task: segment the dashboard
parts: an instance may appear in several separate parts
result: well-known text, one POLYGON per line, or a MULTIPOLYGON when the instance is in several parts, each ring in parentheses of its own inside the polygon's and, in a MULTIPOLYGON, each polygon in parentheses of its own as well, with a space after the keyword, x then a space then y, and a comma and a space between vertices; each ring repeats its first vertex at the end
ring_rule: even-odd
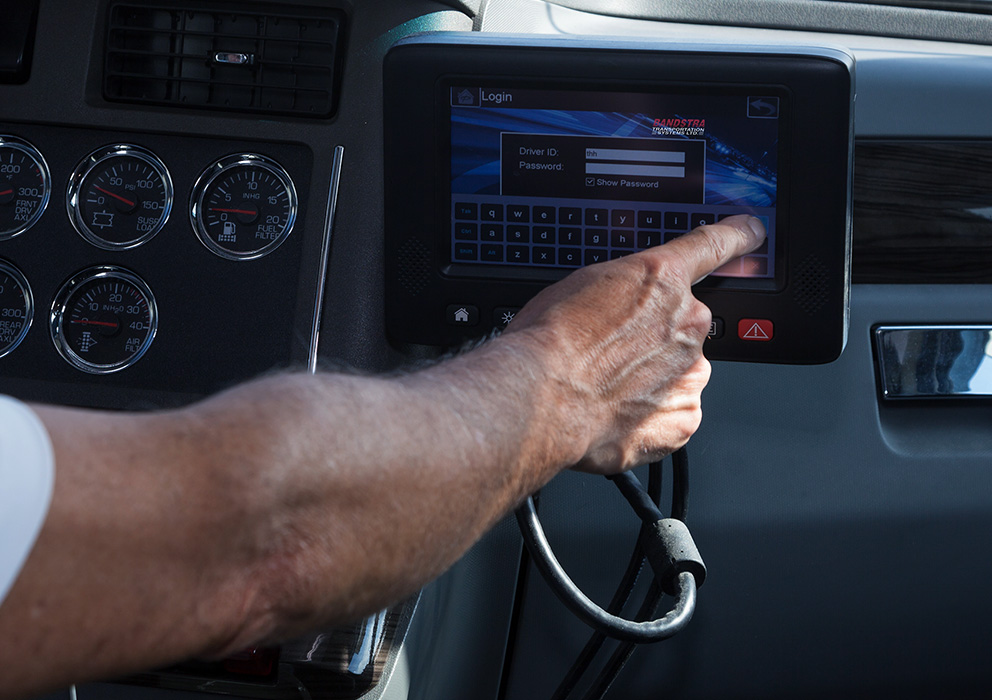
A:
MULTIPOLYGON (((0 35, 0 392, 33 401, 133 411, 180 405, 277 369, 386 371, 443 355, 450 340, 427 342, 412 328, 399 340, 387 317, 396 261, 406 255, 417 278, 419 249, 396 252, 390 242, 392 193, 415 187, 420 160, 390 161, 386 114, 403 90, 386 94, 383 69, 395 44, 437 36, 527 43, 565 54, 584 42, 606 42, 618 52, 687 45, 706 51, 774 46, 786 55, 815 46, 852 57, 854 81, 850 295, 846 346, 836 359, 813 366, 717 361, 703 398, 704 424, 688 446, 693 480, 688 522, 709 570, 693 621, 679 637, 635 651, 607 698, 984 697, 992 679, 987 661, 992 607, 984 585, 992 573, 982 543, 992 528, 992 343, 992 244, 992 17, 983 8, 878 5, 812 0, 605 3, 598 0, 277 0, 234 3, 223 0, 24 1, 0 35)), ((216 698, 551 698, 590 634, 554 597, 525 554, 510 518, 491 531, 453 568, 414 598, 359 623, 221 661, 191 663, 76 689, 77 697, 176 700, 216 698)), ((637 522, 615 490, 585 475, 566 473, 541 490, 541 518, 560 561, 592 599, 608 601, 637 535, 637 522)), ((825 216, 813 198, 793 213, 796 221, 825 216)), ((447 309, 465 299, 438 297, 435 320, 447 309)), ((497 302, 477 303, 491 318, 497 302)), ((460 250, 448 237, 448 262, 460 250)))

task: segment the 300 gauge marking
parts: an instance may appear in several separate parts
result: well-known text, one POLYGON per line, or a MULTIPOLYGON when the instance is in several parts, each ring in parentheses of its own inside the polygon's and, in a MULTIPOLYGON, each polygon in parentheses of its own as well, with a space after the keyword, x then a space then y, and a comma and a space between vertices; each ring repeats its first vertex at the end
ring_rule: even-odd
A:
POLYGON ((77 167, 70 179, 66 197, 66 205, 72 225, 89 242, 102 249, 115 250, 133 248, 149 240, 162 229, 169 217, 173 200, 173 185, 167 168, 155 154, 139 146, 128 144, 119 144, 99 149, 87 156, 77 167))
POLYGON ((155 300, 148 285, 134 273, 116 266, 99 266, 81 272, 65 283, 56 296, 51 313, 51 335, 56 347, 63 358, 79 370, 95 374, 105 374, 122 370, 138 361, 147 351, 155 336, 158 320, 155 300))
POLYGON ((292 180, 284 168, 267 157, 256 154, 241 154, 226 157, 216 162, 201 175, 194 187, 191 200, 190 219, 197 236, 206 247, 220 257, 232 260, 247 260, 257 258, 272 252, 288 237, 293 228, 297 212, 297 194, 292 180))
POLYGON ((7 355, 17 347, 27 334, 33 319, 33 300, 31 290, 25 277, 16 267, 0 259, 0 357, 7 355))
POLYGON ((32 227, 42 215, 48 203, 51 191, 51 185, 49 169, 41 153, 28 142, 10 135, 0 135, 0 240, 12 238, 32 227))

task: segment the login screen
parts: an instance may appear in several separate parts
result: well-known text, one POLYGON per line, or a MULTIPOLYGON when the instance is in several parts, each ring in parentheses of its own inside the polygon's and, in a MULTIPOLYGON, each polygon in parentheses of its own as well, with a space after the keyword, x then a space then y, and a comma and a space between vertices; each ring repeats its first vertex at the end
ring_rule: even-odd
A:
POLYGON ((715 272, 723 277, 773 278, 780 122, 784 100, 772 90, 679 93, 549 90, 453 85, 449 87, 450 109, 451 254, 453 263, 565 268, 602 262, 664 243, 700 225, 742 212, 761 217, 769 231, 765 247, 715 272))

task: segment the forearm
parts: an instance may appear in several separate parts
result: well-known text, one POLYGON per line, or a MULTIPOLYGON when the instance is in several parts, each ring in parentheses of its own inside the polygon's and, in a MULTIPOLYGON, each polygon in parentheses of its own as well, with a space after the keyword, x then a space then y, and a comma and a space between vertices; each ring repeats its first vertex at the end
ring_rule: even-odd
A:
MULTIPOLYGON (((526 337, 493 342, 480 350, 427 370, 389 379, 332 375, 313 381, 300 374, 250 387, 251 401, 235 392, 197 408, 208 415, 229 415, 233 407, 278 405, 283 413, 267 425, 265 443, 278 446, 267 459, 277 461, 287 454, 291 469, 261 464, 269 484, 264 496, 274 504, 260 510, 295 514, 290 526, 266 537, 277 562, 268 579, 272 588, 260 597, 277 605, 270 618, 279 637, 312 624, 315 617, 327 620, 353 619, 409 594, 444 570, 516 503, 583 455, 585 446, 572 428, 582 417, 566 408, 526 337)), ((237 422, 259 422, 250 417, 237 422)))
POLYGON ((184 410, 140 416, 39 408, 53 438, 58 475, 52 509, 35 551, 0 611, 0 657, 6 684, 0 695, 36 688, 38 677, 56 683, 77 679, 81 670, 96 677, 166 663, 189 656, 215 653, 364 614, 408 594, 444 570, 516 502, 584 452, 562 419, 526 339, 520 337, 418 373, 387 379, 334 375, 282 375, 254 382, 184 410))
POLYGON ((32 555, 0 610, 0 696, 43 690, 44 685, 126 672, 195 655, 216 653, 363 614, 404 596, 444 570, 510 507, 571 463, 607 475, 659 458, 684 444, 700 423, 700 394, 710 372, 701 350, 710 322, 710 312, 690 295, 691 283, 762 242, 758 220, 736 216, 636 255, 581 269, 539 294, 520 312, 504 336, 478 350, 425 371, 389 379, 332 376, 285 375, 254 382, 184 410, 139 416, 46 408, 38 409, 54 441, 57 476, 53 506, 32 555))

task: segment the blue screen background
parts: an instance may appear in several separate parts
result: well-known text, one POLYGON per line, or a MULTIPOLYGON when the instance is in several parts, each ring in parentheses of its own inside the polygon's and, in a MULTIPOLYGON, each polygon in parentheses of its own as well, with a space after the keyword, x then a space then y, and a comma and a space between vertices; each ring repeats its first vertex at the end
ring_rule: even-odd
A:
MULTIPOLYGON (((706 126, 704 136, 657 135, 653 130, 655 119, 644 114, 600 111, 569 111, 549 109, 523 109, 499 107, 451 107, 451 193, 499 195, 500 178, 500 132, 630 137, 635 138, 705 138, 706 144, 705 204, 765 207, 774 207, 777 199, 777 166, 778 132, 777 120, 756 120, 724 110, 705 112, 706 126)), ((700 98, 709 104, 716 100, 731 98, 719 97, 700 98)))

